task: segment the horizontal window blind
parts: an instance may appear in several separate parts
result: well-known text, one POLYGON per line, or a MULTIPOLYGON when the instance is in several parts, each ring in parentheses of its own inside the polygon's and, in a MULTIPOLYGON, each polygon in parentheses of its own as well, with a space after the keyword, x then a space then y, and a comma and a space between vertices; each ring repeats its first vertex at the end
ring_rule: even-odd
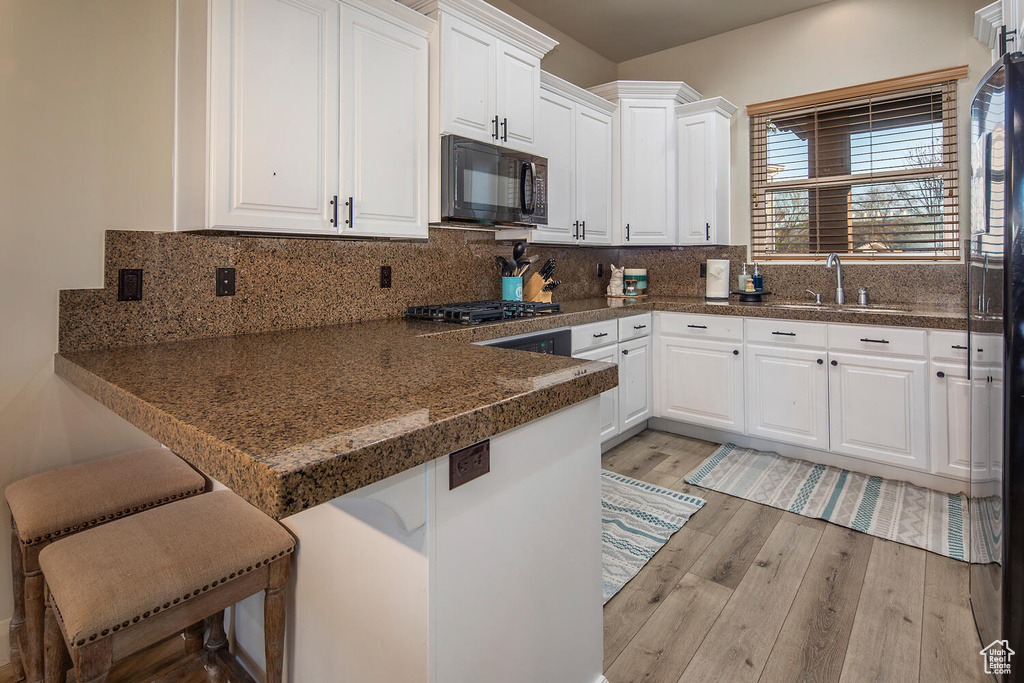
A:
POLYGON ((959 259, 959 226, 956 80, 945 81, 865 95, 861 87, 855 96, 794 108, 759 112, 750 116, 752 244, 753 256, 758 259, 808 259, 833 252, 865 259, 959 259))

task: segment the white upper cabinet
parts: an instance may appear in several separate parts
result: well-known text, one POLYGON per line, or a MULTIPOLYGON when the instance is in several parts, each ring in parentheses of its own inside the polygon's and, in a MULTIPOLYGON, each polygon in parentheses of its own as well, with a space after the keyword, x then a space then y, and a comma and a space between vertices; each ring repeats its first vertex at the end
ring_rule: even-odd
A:
POLYGON ((439 82, 434 86, 435 110, 439 112, 437 135, 454 134, 530 153, 536 151, 540 121, 540 59, 558 43, 481 0, 401 0, 404 4, 438 20, 438 29, 435 35, 437 60, 435 67, 439 82))
MULTIPOLYGON (((429 67, 428 26, 416 31, 357 6, 342 4, 342 76, 341 121, 342 141, 339 219, 341 233, 346 235, 427 238, 428 186, 428 122, 425 113, 429 105, 428 80, 429 67)), ((427 19, 391 2, 394 9, 430 23, 427 19)))
POLYGON ((350 234, 426 237, 428 39, 434 22, 390 0, 354 0, 343 4, 333 0, 179 0, 177 7, 174 221, 175 230, 219 229, 304 234, 345 234, 349 196, 355 198, 351 219, 364 220, 365 230, 350 230, 350 234))
POLYGON ((533 243, 583 244, 611 244, 612 113, 615 107, 609 102, 547 73, 543 73, 540 106, 541 114, 537 153, 548 160, 548 223, 529 231, 528 238, 533 243))
POLYGON ((730 244, 730 120, 737 107, 723 98, 719 97, 676 107, 678 166, 678 244, 730 244))
POLYGON ((618 104, 614 119, 613 169, 613 210, 612 239, 614 244, 631 245, 674 245, 677 238, 677 187, 676 106, 698 100, 700 95, 683 82, 617 81, 592 88, 591 92, 618 104))

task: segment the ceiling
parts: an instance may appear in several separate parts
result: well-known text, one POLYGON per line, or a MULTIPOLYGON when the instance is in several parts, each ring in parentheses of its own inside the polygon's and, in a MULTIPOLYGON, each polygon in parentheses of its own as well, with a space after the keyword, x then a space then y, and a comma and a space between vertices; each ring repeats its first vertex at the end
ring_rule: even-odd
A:
POLYGON ((616 63, 743 27, 811 7, 824 4, 831 0, 514 0, 516 5, 544 20, 603 56, 616 63))

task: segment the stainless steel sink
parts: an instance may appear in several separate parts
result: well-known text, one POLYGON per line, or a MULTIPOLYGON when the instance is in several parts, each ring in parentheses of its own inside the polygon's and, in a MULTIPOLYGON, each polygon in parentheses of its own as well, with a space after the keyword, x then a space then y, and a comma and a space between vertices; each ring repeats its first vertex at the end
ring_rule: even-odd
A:
POLYGON ((786 309, 832 311, 862 313, 908 313, 908 309, 877 306, 844 306, 832 304, 798 303, 781 303, 777 304, 771 304, 771 307, 786 309))

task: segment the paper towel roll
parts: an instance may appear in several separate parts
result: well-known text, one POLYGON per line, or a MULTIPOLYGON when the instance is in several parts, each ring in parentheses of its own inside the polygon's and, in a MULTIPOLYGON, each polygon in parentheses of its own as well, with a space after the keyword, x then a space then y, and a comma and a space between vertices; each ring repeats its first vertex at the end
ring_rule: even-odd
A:
POLYGON ((727 300, 729 298, 730 276, 730 262, 726 259, 708 259, 706 270, 706 299, 723 299, 727 300))

